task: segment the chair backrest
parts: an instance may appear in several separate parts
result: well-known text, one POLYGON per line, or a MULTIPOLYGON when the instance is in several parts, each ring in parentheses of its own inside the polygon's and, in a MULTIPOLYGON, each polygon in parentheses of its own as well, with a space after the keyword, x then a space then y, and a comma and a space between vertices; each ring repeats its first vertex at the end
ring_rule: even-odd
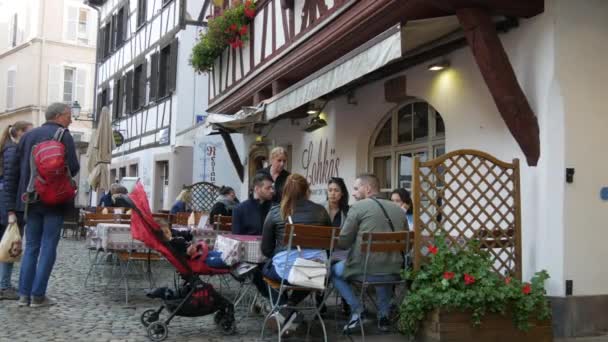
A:
POLYGON ((362 234, 361 252, 365 256, 364 265, 363 278, 367 280, 370 255, 376 253, 400 253, 404 256, 403 267, 407 267, 405 255, 410 252, 414 245, 414 232, 410 231, 400 231, 398 232, 370 232, 362 234))
POLYGON ((337 239, 339 230, 335 227, 329 226, 303 225, 304 224, 289 224, 285 226, 284 244, 289 248, 297 246, 304 248, 321 249, 332 250, 335 245, 335 240, 337 239))
MULTIPOLYGON (((179 225, 188 225, 188 220, 192 213, 185 212, 182 212, 175 214, 173 223, 179 225)), ((196 212, 194 213, 195 219, 195 223, 197 226, 199 222, 204 213, 202 212, 196 212)))
POLYGON ((232 216, 216 215, 213 219, 213 224, 216 230, 221 231, 232 231, 232 216))
POLYGON ((129 209, 130 208, 118 207, 98 207, 100 206, 96 207, 96 212, 97 214, 101 214, 106 209, 108 214, 112 214, 116 212, 114 211, 122 211, 122 213, 126 213, 129 209))
POLYGON ((84 226, 95 226, 100 223, 118 223, 129 224, 131 219, 130 215, 122 214, 100 214, 86 213, 84 219, 84 226))
POLYGON ((164 213, 153 213, 152 216, 154 220, 158 223, 162 225, 167 225, 170 229, 174 219, 174 216, 170 214, 164 213))

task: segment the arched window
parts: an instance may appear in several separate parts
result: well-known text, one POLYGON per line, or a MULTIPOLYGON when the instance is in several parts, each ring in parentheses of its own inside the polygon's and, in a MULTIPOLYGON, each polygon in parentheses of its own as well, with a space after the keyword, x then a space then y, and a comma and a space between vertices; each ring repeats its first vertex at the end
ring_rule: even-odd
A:
POLYGON ((441 115, 429 104, 420 100, 413 100, 390 111, 381 121, 371 139, 370 169, 380 179, 381 192, 387 194, 399 187, 411 190, 413 158, 417 156, 423 161, 429 160, 445 153, 445 127, 441 115))

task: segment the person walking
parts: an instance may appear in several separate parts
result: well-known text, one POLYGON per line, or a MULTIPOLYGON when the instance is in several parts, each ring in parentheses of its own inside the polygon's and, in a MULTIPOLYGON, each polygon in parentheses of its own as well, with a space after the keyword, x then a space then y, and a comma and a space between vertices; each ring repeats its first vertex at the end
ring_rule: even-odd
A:
MULTIPOLYGON (((8 209, 13 207, 17 198, 9 196, 6 190, 7 184, 15 184, 17 180, 13 177, 4 177, 7 173, 13 175, 11 169, 18 163, 17 156, 17 144, 22 136, 34 126, 30 123, 25 121, 18 121, 4 130, 0 136, 0 239, 1 239, 8 224, 17 222, 20 228, 23 228, 23 212, 17 212, 9 218, 8 209)), ((17 291, 12 285, 11 282, 13 267, 13 263, 0 262, 0 300, 15 300, 19 298, 17 291)))
MULTIPOLYGON (((17 187, 12 186, 7 189, 10 196, 18 199, 14 207, 8 211, 10 215, 18 211, 26 211, 25 249, 21 264, 19 284, 19 306, 28 306, 37 307, 55 305, 55 301, 46 296, 48 282, 56 259, 57 247, 66 211, 73 205, 73 193, 67 193, 71 200, 67 200, 63 203, 53 205, 40 201, 31 201, 33 178, 33 171, 39 172, 39 167, 35 170, 31 170, 31 164, 38 167, 32 154, 36 145, 48 142, 55 139, 61 142, 65 149, 65 161, 70 177, 76 176, 80 169, 73 138, 67 129, 72 121, 70 107, 63 103, 54 103, 47 107, 45 115, 46 121, 41 127, 33 129, 20 139, 17 151, 17 158, 19 162, 12 171, 12 177, 18 178, 17 187)), ((59 194, 64 187, 54 192, 59 194)), ((44 194, 53 193, 52 189, 45 189, 50 191, 44 194)), ((38 191, 38 195, 43 195, 38 191)))

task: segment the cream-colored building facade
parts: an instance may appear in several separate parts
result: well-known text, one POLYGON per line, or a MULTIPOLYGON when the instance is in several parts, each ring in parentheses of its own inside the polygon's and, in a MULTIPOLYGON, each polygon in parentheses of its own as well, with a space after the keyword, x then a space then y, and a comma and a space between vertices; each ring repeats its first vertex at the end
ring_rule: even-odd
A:
MULTIPOLYGON (((48 104, 55 102, 72 103, 77 100, 81 107, 81 118, 86 118, 94 107, 93 87, 95 75, 95 65, 97 17, 97 11, 78 0, 0 0, 0 128, 19 120, 27 120, 38 126, 45 122, 44 112, 48 104)), ((70 128, 76 141, 89 141, 91 122, 75 121, 70 128)))

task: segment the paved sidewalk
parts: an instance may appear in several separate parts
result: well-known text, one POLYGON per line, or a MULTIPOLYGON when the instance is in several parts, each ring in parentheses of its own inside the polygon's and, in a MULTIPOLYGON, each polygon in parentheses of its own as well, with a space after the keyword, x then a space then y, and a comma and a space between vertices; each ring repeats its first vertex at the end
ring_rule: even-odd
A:
MULTIPOLYGON (((158 307, 161 303, 143 296, 143 289, 148 284, 141 276, 131 284, 141 288, 131 290, 128 306, 124 303, 124 288, 111 287, 109 291, 86 289, 82 286, 89 267, 89 255, 83 241, 61 239, 57 262, 49 284, 49 295, 58 300, 59 304, 53 307, 35 309, 18 307, 16 301, 0 301, 0 341, 15 342, 28 341, 85 341, 90 342, 105 341, 149 341, 140 321, 140 314, 147 309, 158 307)), ((169 335, 166 341, 245 341, 258 340, 263 316, 252 314, 246 320, 244 309, 237 312, 237 334, 232 336, 223 336, 214 324, 212 316, 192 318, 177 317, 169 324, 169 335)), ((160 271, 156 269, 157 280, 155 285, 172 287, 174 269, 164 262, 160 271)), ((332 335, 330 340, 348 340, 336 335, 336 327, 345 323, 326 319, 327 330, 332 335)), ((404 341, 403 336, 382 335, 376 338, 371 336, 367 341, 404 341)), ((314 324, 312 330, 312 335, 322 337, 320 325, 314 324)), ((19 265, 16 265, 13 283, 17 283, 19 265)), ((305 338, 293 337, 286 341, 299 341, 305 338)), ((272 338, 267 338, 266 341, 276 341, 276 335, 272 338)), ((322 339, 314 337, 313 341, 322 339)))

